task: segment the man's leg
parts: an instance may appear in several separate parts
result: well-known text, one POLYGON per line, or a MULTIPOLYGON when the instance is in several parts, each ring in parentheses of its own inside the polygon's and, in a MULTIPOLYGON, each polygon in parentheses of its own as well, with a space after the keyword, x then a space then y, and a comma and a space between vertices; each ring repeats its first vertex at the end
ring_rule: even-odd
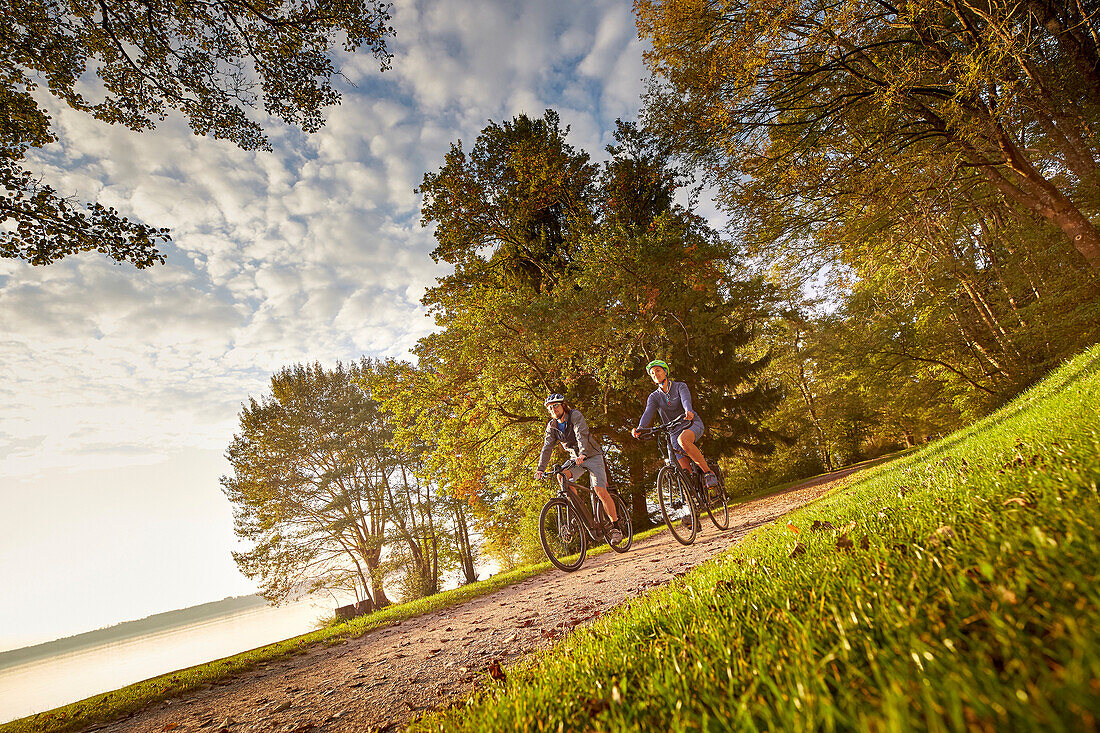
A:
POLYGON ((698 447, 695 444, 695 433, 689 429, 684 429, 678 437, 677 441, 683 451, 706 473, 710 473, 710 468, 698 447))
POLYGON ((608 490, 605 486, 594 485, 594 489, 597 495, 600 499, 605 510, 608 516, 613 523, 618 521, 615 504, 608 490))
POLYGON ((614 524, 618 519, 615 506, 607 488, 606 464, 601 455, 587 460, 585 464, 590 476, 590 485, 602 504, 607 515, 614 524))

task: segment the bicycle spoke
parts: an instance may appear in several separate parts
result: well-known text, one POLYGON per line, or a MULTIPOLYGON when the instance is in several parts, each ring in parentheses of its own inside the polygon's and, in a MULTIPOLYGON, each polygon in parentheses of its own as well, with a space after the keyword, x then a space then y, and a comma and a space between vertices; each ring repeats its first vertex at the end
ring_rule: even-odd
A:
POLYGON ((577 570, 586 556, 587 542, 580 519, 570 505, 563 498, 553 498, 544 506, 539 519, 539 530, 540 540, 547 556, 555 566, 566 571, 577 570))

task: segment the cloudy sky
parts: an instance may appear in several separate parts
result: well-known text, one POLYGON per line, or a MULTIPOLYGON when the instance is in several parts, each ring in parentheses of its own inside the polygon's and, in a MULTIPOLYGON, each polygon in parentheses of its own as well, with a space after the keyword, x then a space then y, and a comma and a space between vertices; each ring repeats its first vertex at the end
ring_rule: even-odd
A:
POLYGON ((140 271, 91 253, 40 268, 0 259, 0 594, 0 651, 170 609, 255 590, 233 565, 232 511, 218 484, 228 465, 220 455, 230 441, 242 401, 265 392, 271 373, 298 361, 344 362, 363 356, 402 356, 431 326, 418 299, 443 270, 428 257, 434 240, 419 224, 419 198, 412 192, 426 171, 437 169, 450 143, 461 138, 468 147, 486 123, 554 108, 571 127, 570 142, 600 158, 617 117, 635 118, 645 75, 628 0, 399 2, 394 13, 393 69, 380 75, 370 54, 341 58, 343 103, 329 112, 326 128, 313 135, 269 123, 274 153, 246 153, 228 144, 194 136, 176 116, 143 136, 94 121, 46 99, 61 141, 33 155, 31 165, 60 190, 116 207, 125 214, 173 230, 166 265, 140 271))

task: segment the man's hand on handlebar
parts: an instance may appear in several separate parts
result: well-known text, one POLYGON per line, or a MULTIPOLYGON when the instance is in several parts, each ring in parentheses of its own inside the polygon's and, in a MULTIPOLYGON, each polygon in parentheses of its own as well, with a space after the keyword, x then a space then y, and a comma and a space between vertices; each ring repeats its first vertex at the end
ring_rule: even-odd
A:
POLYGON ((640 431, 638 428, 634 428, 631 432, 632 432, 632 436, 637 439, 640 435, 640 431))

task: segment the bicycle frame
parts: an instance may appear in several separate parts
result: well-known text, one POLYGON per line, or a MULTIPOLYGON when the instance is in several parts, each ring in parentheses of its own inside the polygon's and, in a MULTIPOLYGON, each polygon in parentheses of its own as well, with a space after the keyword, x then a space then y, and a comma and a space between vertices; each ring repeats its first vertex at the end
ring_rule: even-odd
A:
POLYGON ((687 421, 682 417, 669 423, 645 429, 649 436, 656 438, 658 442, 660 452, 663 454, 665 465, 679 472, 690 490, 694 492, 697 499, 702 499, 701 492, 702 486, 700 482, 701 470, 692 462, 690 469, 684 469, 680 464, 676 454, 671 435, 671 429, 681 422, 687 421))
MULTIPOLYGON (((564 475, 564 471, 576 465, 571 461, 550 472, 546 472, 544 476, 549 477, 560 478, 558 496, 565 499, 580 518, 584 530, 589 538, 594 542, 599 542, 603 539, 595 534, 599 530, 594 524, 594 519, 599 511, 600 501, 594 489, 580 485, 564 475), (582 508, 579 494, 567 489, 578 489, 587 492, 591 507, 586 510, 582 508)), ((559 523, 564 525, 564 518, 559 516, 559 523)))

